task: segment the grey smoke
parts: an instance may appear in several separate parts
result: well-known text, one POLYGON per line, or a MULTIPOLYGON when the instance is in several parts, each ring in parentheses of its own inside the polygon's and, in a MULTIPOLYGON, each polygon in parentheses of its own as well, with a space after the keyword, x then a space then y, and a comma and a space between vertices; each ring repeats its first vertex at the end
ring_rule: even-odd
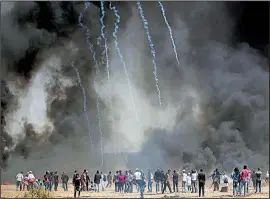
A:
MULTIPOLYGON (((86 167, 92 169, 100 167, 99 144, 99 134, 96 113, 96 93, 101 96, 101 122, 104 134, 105 151, 135 152, 127 164, 121 157, 118 162, 109 162, 109 156, 106 165, 110 170, 122 167, 138 167, 203 168, 207 170, 217 167, 230 171, 233 167, 248 164, 251 168, 258 167, 267 168, 269 164, 269 74, 267 70, 267 60, 257 52, 246 44, 235 46, 231 43, 234 24, 223 2, 169 2, 164 4, 174 34, 180 61, 180 68, 177 65, 167 28, 157 3, 142 2, 157 53, 158 77, 164 106, 159 108, 155 87, 149 46, 136 6, 133 2, 123 6, 117 4, 122 20, 119 32, 119 44, 127 64, 140 121, 136 122, 135 115, 122 65, 114 48, 112 35, 114 19, 113 14, 109 13, 106 32, 109 37, 109 51, 111 71, 111 86, 107 83, 105 74, 102 82, 98 80, 96 88, 93 84, 93 69, 92 57, 85 42, 85 37, 76 23, 69 25, 63 14, 64 10, 58 2, 50 3, 55 16, 54 22, 68 37, 42 29, 37 29, 33 22, 18 26, 10 25, 20 17, 35 13, 36 5, 32 3, 15 2, 11 10, 1 13, 5 29, 2 29, 2 56, 9 75, 5 79, 9 84, 24 92, 32 86, 31 81, 36 74, 49 74, 50 83, 38 86, 49 94, 46 99, 47 109, 45 113, 53 127, 52 131, 44 130, 35 134, 45 137, 39 146, 30 145, 27 162, 13 152, 11 156, 5 176, 12 176, 14 172, 30 169, 39 173, 48 169, 43 167, 49 160, 51 169, 64 169, 69 171, 86 167), (25 51, 39 47, 38 58, 28 84, 23 88, 13 85, 18 76, 15 72, 16 67, 8 59, 12 56, 16 61, 24 56, 25 51), (95 147, 89 149, 87 125, 84 116, 81 90, 76 84, 76 75, 70 66, 72 61, 76 61, 84 85, 88 92, 88 107, 95 147), (113 99, 113 106, 110 108, 109 94, 113 99), (18 42, 10 43, 6 41, 15 41, 17 37, 18 42), (38 168, 31 166, 35 162, 38 168), (21 167, 16 166, 20 161, 21 167)), ((98 9, 93 7, 86 13, 85 20, 92 31, 93 40, 98 58, 102 50, 95 44, 100 32, 98 9)), ((83 5, 72 3, 76 15, 83 9, 83 5)), ((104 73, 104 66, 99 58, 101 68, 104 73)), ((11 114, 17 112, 12 109, 11 114)))

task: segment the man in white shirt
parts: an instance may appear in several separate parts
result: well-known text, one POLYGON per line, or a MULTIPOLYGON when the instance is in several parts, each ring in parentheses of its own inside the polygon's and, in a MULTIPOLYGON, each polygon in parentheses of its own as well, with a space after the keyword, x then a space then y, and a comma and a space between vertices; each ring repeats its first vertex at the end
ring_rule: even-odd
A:
POLYGON ((19 187, 21 192, 22 190, 22 186, 24 175, 23 177, 23 172, 19 173, 16 175, 16 190, 17 192, 19 187))
POLYGON ((33 171, 29 171, 29 176, 28 174, 29 182, 29 189, 33 189, 34 187, 35 177, 33 173, 31 172, 33 171))
POLYGON ((197 193, 197 173, 194 169, 194 171, 192 171, 191 176, 191 184, 192 188, 191 186, 192 190, 192 193, 197 193))
POLYGON ((186 188, 187 176, 187 172, 186 174, 185 170, 183 170, 182 175, 182 191, 183 193, 186 192, 186 188))

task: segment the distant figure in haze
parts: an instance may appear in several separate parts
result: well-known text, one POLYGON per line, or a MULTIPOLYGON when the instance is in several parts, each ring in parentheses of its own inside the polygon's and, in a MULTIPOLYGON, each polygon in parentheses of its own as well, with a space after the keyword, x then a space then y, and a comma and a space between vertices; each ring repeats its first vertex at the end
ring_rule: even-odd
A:
POLYGON ((254 169, 251 174, 251 179, 254 191, 256 188, 256 175, 254 169))
POLYGON ((112 185, 112 175, 111 171, 110 171, 107 177, 108 182, 106 188, 113 186, 112 185))
POLYGON ((212 177, 213 182, 212 185, 214 185, 214 190, 212 191, 219 191, 220 177, 220 173, 217 168, 216 170, 215 168, 215 170, 211 176, 209 177, 212 177))
POLYGON ((66 172, 63 172, 62 176, 62 180, 61 178, 63 185, 63 187, 64 191, 68 191, 68 184, 69 178, 66 172))
POLYGON ((269 180, 269 172, 267 170, 265 178, 265 182, 268 182, 269 180))
POLYGON ((173 190, 174 192, 178 192, 179 191, 178 188, 178 184, 179 176, 177 172, 176 171, 175 169, 173 172, 173 190))
POLYGON ((50 174, 50 191, 51 191, 54 185, 54 172, 51 171, 50 174))
POLYGON ((244 190, 243 193, 244 191, 244 196, 246 195, 247 191, 247 183, 250 171, 249 169, 248 171, 247 165, 244 165, 244 166, 241 172, 240 173, 240 195, 242 194, 242 190, 244 190))
POLYGON ((57 170, 54 174, 53 178, 54 184, 54 189, 56 192, 58 187, 59 181, 59 176, 57 170))
POLYGON ((193 170, 192 169, 191 175, 192 193, 197 193, 197 171, 193 170))
POLYGON ((206 177, 204 173, 203 174, 203 169, 200 169, 200 171, 198 175, 198 179, 199 191, 199 197, 202 197, 200 196, 204 197, 205 189, 205 185, 206 177))
POLYGON ((171 170, 168 170, 168 171, 165 176, 165 181, 163 191, 162 189, 162 193, 163 195, 166 190, 166 188, 167 186, 170 192, 171 194, 172 192, 170 182, 171 180, 172 182, 171 178, 172 178, 171 174, 171 170))
POLYGON ((115 175, 114 173, 113 181, 115 185, 115 192, 118 192, 119 188, 118 187, 118 179, 117 178, 119 174, 119 171, 116 171, 115 175))
POLYGON ((165 174, 163 170, 161 172, 161 192, 162 192, 164 188, 166 175, 165 174))
POLYGON ((260 193, 262 192, 261 185, 261 179, 262 173, 259 167, 258 170, 256 172, 256 192, 255 193, 261 192, 260 193))
POLYGON ((131 172, 132 171, 127 171, 126 178, 126 190, 124 190, 128 193, 132 193, 133 189, 132 190, 133 184, 133 176, 131 172))
POLYGON ((156 185, 156 192, 157 194, 160 190, 160 186, 161 182, 162 174, 159 168, 158 168, 156 172, 154 174, 154 178, 156 185))
POLYGON ((81 180, 79 174, 80 173, 76 173, 74 178, 73 179, 74 193, 74 198, 76 198, 76 195, 78 191, 78 197, 80 197, 81 187, 81 180))
POLYGON ((106 190, 105 189, 105 188, 107 181, 107 176, 103 173, 101 171, 101 183, 102 191, 106 190))
POLYGON ((86 190, 89 191, 89 186, 91 181, 90 177, 88 173, 88 171, 86 171, 86 190))
POLYGON ((182 172, 182 193, 186 192, 186 188, 187 178, 187 174, 184 169, 182 172))
POLYGON ((122 172, 120 169, 119 174, 117 177, 118 181, 118 189, 119 187, 118 191, 121 193, 124 193, 124 185, 126 181, 126 177, 122 172))
POLYGON ((29 189, 33 189, 34 187, 34 183, 36 180, 34 174, 33 175, 32 171, 29 171, 29 176, 28 174, 29 181, 28 179, 29 185, 29 189))
POLYGON ((85 168, 81 176, 81 181, 82 191, 86 191, 86 170, 85 168))
POLYGON ((152 193, 152 186, 154 178, 154 177, 150 169, 148 169, 147 177, 148 185, 148 193, 152 193))
POLYGON ((50 174, 48 170, 43 177, 43 181, 45 188, 46 191, 49 191, 50 189, 50 174))
POLYGON ((21 192, 22 190, 23 181, 24 175, 23 177, 23 172, 19 173, 16 175, 16 190, 17 192, 19 188, 21 192))
POLYGON ((94 182, 96 187, 96 191, 99 192, 99 188, 101 179, 101 176, 98 170, 97 171, 94 177, 94 182))
POLYGON ((238 168, 237 167, 234 169, 234 173, 233 171, 231 178, 232 176, 233 184, 233 196, 237 196, 239 193, 239 189, 240 189, 239 185, 240 179, 241 175, 240 177, 240 172, 238 168))
POLYGON ((188 192, 191 192, 191 176, 189 172, 187 175, 187 188, 188 192))

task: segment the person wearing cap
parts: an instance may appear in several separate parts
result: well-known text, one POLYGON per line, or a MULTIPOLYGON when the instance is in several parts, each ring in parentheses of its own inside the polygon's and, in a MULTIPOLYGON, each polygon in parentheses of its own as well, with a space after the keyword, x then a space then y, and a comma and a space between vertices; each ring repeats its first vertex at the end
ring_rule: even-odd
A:
POLYGON ((161 182, 162 174, 159 168, 158 168, 156 172, 154 174, 154 180, 156 184, 156 192, 157 194, 160 190, 160 186, 161 182))

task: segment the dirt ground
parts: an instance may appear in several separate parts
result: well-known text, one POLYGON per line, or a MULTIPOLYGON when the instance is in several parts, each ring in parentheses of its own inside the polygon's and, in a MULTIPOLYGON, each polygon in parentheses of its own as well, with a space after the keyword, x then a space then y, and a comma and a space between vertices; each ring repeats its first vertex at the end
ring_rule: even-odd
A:
MULTIPOLYGON (((92 192, 81 192, 81 198, 139 198, 139 193, 114 193, 114 188, 108 188, 104 190, 106 191, 102 191, 98 193, 92 192)), ((16 191, 15 185, 1 185, 1 197, 4 198, 15 198, 24 197, 25 193, 23 190, 22 192, 16 191)), ((169 194, 168 192, 164 194, 157 194, 153 193, 151 194, 146 191, 145 196, 145 198, 160 198, 162 197, 183 198, 198 197, 198 193, 173 193, 169 194)), ((213 191, 212 187, 210 190, 210 185, 208 182, 206 185, 205 193, 205 197, 210 198, 223 198, 221 197, 227 198, 232 197, 232 189, 230 185, 229 190, 227 193, 221 192, 213 192, 213 191)), ((69 191, 65 192, 63 190, 61 186, 58 191, 53 191, 49 193, 49 197, 60 198, 72 198, 73 196, 73 187, 70 183, 69 187, 69 191)), ((246 197, 247 198, 269 198, 269 184, 263 183, 263 187, 262 189, 263 193, 259 194, 255 194, 253 189, 251 186, 249 193, 246 197)), ((155 190, 155 185, 153 185, 153 190, 155 190)), ((243 197, 242 195, 241 198, 243 197)))

